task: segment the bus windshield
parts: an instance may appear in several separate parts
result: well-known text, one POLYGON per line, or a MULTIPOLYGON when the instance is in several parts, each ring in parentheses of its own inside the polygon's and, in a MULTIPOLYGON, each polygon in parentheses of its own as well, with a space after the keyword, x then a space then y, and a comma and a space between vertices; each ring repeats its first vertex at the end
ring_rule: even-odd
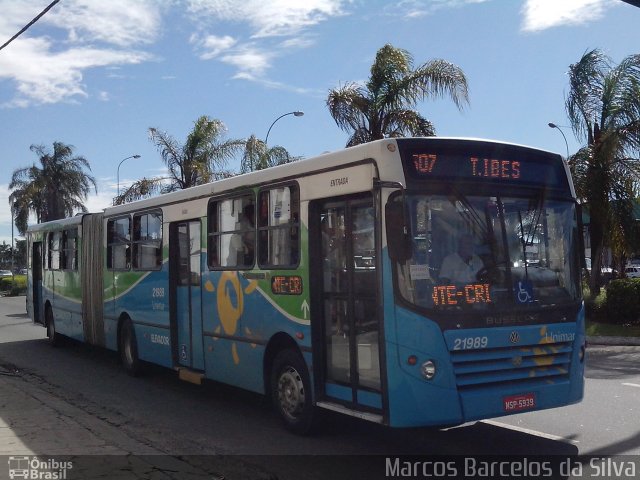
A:
POLYGON ((469 309, 489 312, 575 305, 580 298, 579 277, 579 261, 577 251, 577 221, 575 205, 572 201, 545 200, 542 196, 527 198, 498 196, 432 195, 408 193, 407 197, 412 243, 412 258, 397 266, 398 289, 403 299, 418 307, 446 312, 463 312, 469 309))

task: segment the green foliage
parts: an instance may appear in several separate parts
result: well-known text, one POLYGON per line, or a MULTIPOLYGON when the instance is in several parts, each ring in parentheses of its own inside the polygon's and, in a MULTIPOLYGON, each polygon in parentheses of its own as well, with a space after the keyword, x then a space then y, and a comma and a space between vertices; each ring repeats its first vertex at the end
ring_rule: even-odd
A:
POLYGON ((640 279, 618 279, 612 281, 608 284, 604 311, 607 312, 605 316, 600 318, 601 322, 617 325, 623 325, 636 324, 640 323, 640 279))
POLYGON ((587 204, 590 217, 589 229, 593 264, 591 272, 590 289, 595 295, 600 289, 601 254, 604 248, 610 248, 617 258, 628 256, 634 234, 633 199, 637 197, 640 166, 640 55, 629 55, 617 66, 598 49, 585 53, 577 63, 571 65, 569 69, 569 82, 570 86, 565 105, 572 129, 578 138, 586 144, 569 159, 578 198, 587 204))
POLYGON ((606 309, 607 292, 605 289, 601 290, 599 294, 595 296, 592 295, 589 289, 589 285, 586 281, 583 285, 583 293, 585 305, 585 312, 587 320, 593 322, 606 322, 606 318, 607 314, 606 309))
POLYGON ((27 279, 26 275, 16 275, 13 277, 4 277, 0 278, 0 291, 7 292, 13 296, 23 294, 26 292, 27 286, 27 279))
POLYGON ((72 216, 76 211, 87 211, 83 203, 92 188, 97 192, 95 179, 84 170, 90 170, 89 162, 83 156, 75 156, 73 152, 74 147, 60 142, 54 142, 52 152, 41 145, 32 145, 31 150, 39 156, 40 168, 34 163, 28 167, 20 168, 14 171, 9 186, 12 192, 9 198, 16 226, 20 234, 24 235, 28 225, 28 218, 31 213, 35 214, 38 223, 72 216))
POLYGON ((414 69, 412 56, 407 51, 386 44, 377 52, 375 60, 372 66, 369 80, 363 85, 351 82, 330 91, 326 103, 333 118, 338 126, 349 134, 348 147, 388 137, 419 136, 435 136, 435 129, 432 123, 415 110, 419 102, 429 98, 440 98, 448 96, 460 110, 468 101, 468 89, 467 80, 462 70, 454 64, 438 59, 423 64, 414 69))
POLYGON ((237 139, 225 139, 226 127, 222 121, 205 116, 201 116, 194 123, 194 127, 189 133, 185 142, 181 143, 168 133, 155 128, 149 128, 149 139, 155 144, 162 159, 168 170, 168 176, 163 176, 141 179, 130 186, 119 196, 114 199, 114 206, 152 196, 158 193, 162 194, 192 187, 230 176, 229 172, 223 169, 228 161, 245 146, 245 141, 237 139))
POLYGON ((195 121, 193 129, 189 133, 185 142, 181 144, 170 135, 155 128, 149 128, 150 140, 155 144, 168 170, 170 183, 162 189, 166 192, 184 189, 210 182, 224 174, 222 169, 226 164, 245 144, 244 140, 234 139, 228 140, 224 138, 226 131, 226 127, 222 121, 205 116, 201 116, 195 121))
POLYGON ((640 337, 640 325, 614 325, 602 323, 591 322, 587 322, 586 331, 587 336, 604 336, 627 337, 640 337))
POLYGON ((240 173, 244 173, 261 170, 275 166, 293 162, 298 160, 302 157, 291 157, 286 149, 280 146, 276 146, 269 148, 263 141, 256 138, 255 135, 251 135, 245 144, 243 155, 241 161, 241 168, 240 173))

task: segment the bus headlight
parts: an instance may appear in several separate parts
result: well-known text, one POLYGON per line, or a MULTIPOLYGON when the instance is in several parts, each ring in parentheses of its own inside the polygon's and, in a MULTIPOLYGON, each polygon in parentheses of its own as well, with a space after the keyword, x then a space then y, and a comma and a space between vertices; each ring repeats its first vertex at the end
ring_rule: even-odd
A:
POLYGON ((431 360, 428 360, 421 365, 421 373, 424 378, 428 380, 432 380, 436 373, 436 367, 435 363, 431 360))

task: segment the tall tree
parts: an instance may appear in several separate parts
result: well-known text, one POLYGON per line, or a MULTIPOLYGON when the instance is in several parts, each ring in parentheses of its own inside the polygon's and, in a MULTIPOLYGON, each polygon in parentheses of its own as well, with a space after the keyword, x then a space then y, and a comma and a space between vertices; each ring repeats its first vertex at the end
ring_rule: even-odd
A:
POLYGON ((38 155, 40 166, 34 165, 14 170, 9 187, 12 191, 9 199, 18 230, 23 236, 27 228, 30 213, 34 214, 38 222, 43 222, 62 218, 73 215, 77 211, 87 211, 83 203, 92 187, 97 192, 95 179, 84 170, 91 170, 89 163, 83 156, 74 156, 73 151, 74 147, 60 142, 54 142, 52 153, 41 145, 33 145, 29 148, 38 155))
POLYGON ((592 264, 590 289, 593 294, 599 293, 600 273, 603 248, 608 247, 621 247, 630 236, 633 224, 633 200, 637 197, 640 174, 640 65, 640 55, 630 55, 617 66, 597 48, 585 53, 577 63, 571 65, 569 71, 570 89, 566 99, 566 109, 574 134, 587 144, 570 159, 578 195, 586 201, 590 217, 590 233, 592 264), (612 239, 617 239, 614 245, 612 239))
POLYGON ((251 135, 245 144, 243 155, 241 161, 241 169, 240 173, 245 173, 265 169, 270 167, 293 162, 299 160, 301 157, 292 157, 284 147, 276 146, 269 148, 262 140, 258 139, 255 135, 251 135))
POLYGON ((228 172, 224 170, 226 164, 246 143, 242 140, 229 140, 223 139, 227 129, 222 121, 205 116, 201 116, 194 122, 194 127, 183 144, 167 133, 154 128, 149 129, 150 140, 155 144, 168 170, 169 177, 145 178, 135 183, 114 200, 114 204, 119 204, 148 196, 157 193, 166 193, 207 183, 215 179, 229 176, 228 172))
POLYGON ((350 134, 347 147, 387 137, 418 136, 435 136, 435 129, 432 123, 415 110, 418 102, 430 97, 436 98, 448 96, 460 110, 468 101, 468 89, 467 80, 462 70, 452 63, 439 59, 429 61, 414 69, 412 56, 405 50, 387 44, 378 51, 371 69, 370 77, 364 86, 351 82, 330 91, 326 102, 330 112, 339 127, 350 134))

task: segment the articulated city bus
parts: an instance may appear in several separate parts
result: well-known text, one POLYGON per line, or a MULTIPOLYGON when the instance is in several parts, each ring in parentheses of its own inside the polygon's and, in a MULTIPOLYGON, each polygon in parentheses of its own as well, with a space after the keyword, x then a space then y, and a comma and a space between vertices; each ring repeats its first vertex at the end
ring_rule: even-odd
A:
POLYGON ((178 370, 180 378, 198 383, 207 378, 271 396, 285 426, 298 433, 307 432, 320 407, 393 427, 453 425, 479 419, 562 406, 582 400, 585 340, 580 280, 581 241, 575 194, 566 163, 559 155, 522 146, 483 140, 440 138, 385 139, 312 158, 64 220, 35 225, 28 230, 29 270, 28 310, 33 321, 44 325, 53 344, 63 336, 118 351, 124 367, 134 375, 147 362, 178 370))

